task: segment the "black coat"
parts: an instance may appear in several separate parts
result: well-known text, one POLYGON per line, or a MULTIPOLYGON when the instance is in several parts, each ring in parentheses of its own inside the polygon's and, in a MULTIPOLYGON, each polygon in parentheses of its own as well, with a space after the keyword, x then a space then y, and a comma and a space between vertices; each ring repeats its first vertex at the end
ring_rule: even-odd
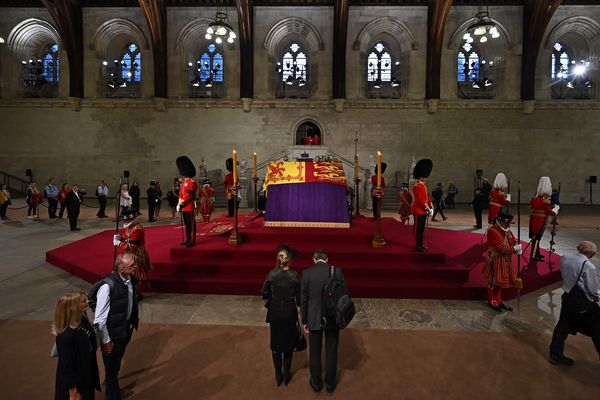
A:
MULTIPOLYGON (((309 330, 321 330, 320 326, 322 317, 322 292, 330 277, 330 268, 329 264, 323 262, 319 262, 304 271, 302 276, 301 293, 301 313, 302 323, 308 325, 309 330)), ((336 267, 335 270, 336 276, 344 280, 342 270, 336 267)))
POLYGON ((136 210, 139 210, 140 195, 140 191, 139 186, 135 185, 137 186, 131 186, 131 187, 128 192, 132 200, 132 208, 136 210))
POLYGON ((79 213, 80 208, 82 201, 82 197, 81 193, 77 193, 79 194, 79 199, 77 196, 74 191, 70 191, 67 195, 65 201, 65 202, 69 215, 75 215, 79 213))
POLYGON ((77 329, 68 328, 56 337, 56 343, 58 354, 58 360, 55 385, 55 400, 69 400, 69 389, 76 386, 78 391, 81 395, 83 400, 93 400, 95 396, 94 390, 100 390, 100 383, 97 360, 96 359, 96 345, 95 334, 89 321, 85 317, 77 329))
POLYGON ((300 304, 300 283, 297 271, 289 270, 272 269, 268 274, 263 285, 262 292, 262 296, 266 303, 265 305, 268 309, 267 316, 267 320, 270 324, 270 331, 271 335, 270 346, 271 350, 277 352, 289 352, 293 351, 296 343, 297 308, 300 304))

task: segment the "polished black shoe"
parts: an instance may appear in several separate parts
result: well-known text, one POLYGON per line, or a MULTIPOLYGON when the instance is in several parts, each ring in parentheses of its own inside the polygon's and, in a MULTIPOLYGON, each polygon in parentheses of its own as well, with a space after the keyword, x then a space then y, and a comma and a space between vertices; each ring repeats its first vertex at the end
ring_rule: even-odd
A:
POLYGON ((504 303, 500 303, 499 306, 500 309, 508 311, 513 311, 513 308, 509 306, 508 306, 504 303))
POLYGON ((483 226, 476 225, 472 226, 477 229, 481 229, 482 227, 483 226))
POLYGON ((418 252, 423 252, 426 250, 421 246, 416 246, 415 249, 418 252))
POLYGON ((501 311, 502 313, 502 309, 499 306, 494 304, 490 302, 487 303, 489 307, 493 309, 495 311, 500 313, 501 311))
POLYGON ((189 248, 194 246, 194 243, 186 243, 185 248, 189 248))
POLYGON ((181 242, 180 245, 185 246, 187 245, 187 242, 185 241, 183 242, 181 242))
POLYGON ((313 391, 318 393, 319 392, 320 392, 322 388, 322 384, 318 385, 313 382, 312 378, 310 378, 309 381, 309 383, 313 391))
POLYGON ((276 383, 278 387, 281 386, 281 385, 283 381, 283 374, 282 376, 281 372, 276 372, 275 377, 276 383))
POLYGON ((568 357, 564 356, 564 354, 560 354, 550 353, 549 358, 549 362, 555 365, 565 365, 570 366, 574 365, 574 360, 568 357))
POLYGON ((336 386, 327 386, 326 389, 326 391, 328 395, 332 395, 334 392, 336 388, 336 386))

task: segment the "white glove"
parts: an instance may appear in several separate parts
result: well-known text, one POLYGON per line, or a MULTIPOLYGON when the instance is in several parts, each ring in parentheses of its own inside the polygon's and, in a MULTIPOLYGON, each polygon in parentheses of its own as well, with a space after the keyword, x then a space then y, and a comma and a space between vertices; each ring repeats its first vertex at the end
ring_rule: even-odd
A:
POLYGON ((429 208, 427 211, 428 215, 431 216, 433 215, 434 211, 432 208, 429 208))
POLYGON ((553 209, 552 210, 555 214, 559 214, 558 213, 560 209, 560 206, 559 205, 555 205, 553 209))
POLYGON ((113 237, 113 246, 118 246, 120 244, 121 240, 120 240, 121 238, 119 234, 115 234, 113 237))
POLYGON ((176 207, 176 211, 179 212, 180 212, 180 207, 179 203, 176 207))
POLYGON ((507 194, 506 196, 506 200, 509 202, 511 202, 511 194, 507 194))
POLYGON ((520 244, 516 244, 514 247, 514 251, 519 255, 521 255, 523 251, 522 249, 522 245, 520 244))

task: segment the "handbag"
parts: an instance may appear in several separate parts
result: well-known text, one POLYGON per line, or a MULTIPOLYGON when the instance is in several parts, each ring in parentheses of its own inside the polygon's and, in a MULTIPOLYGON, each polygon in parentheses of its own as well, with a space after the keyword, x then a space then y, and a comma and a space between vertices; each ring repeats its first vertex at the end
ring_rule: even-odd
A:
POLYGON ((564 298, 563 300, 568 308, 573 312, 577 314, 582 314, 592 312, 596 306, 595 302, 590 300, 589 299, 583 290, 579 287, 578 282, 582 274, 585 264, 587 261, 586 259, 582 265, 574 286, 572 288, 569 292, 564 294, 564 298))
POLYGON ((296 326, 297 328, 295 346, 294 351, 298 352, 301 351, 305 350, 307 347, 307 342, 300 325, 298 321, 296 321, 296 326))

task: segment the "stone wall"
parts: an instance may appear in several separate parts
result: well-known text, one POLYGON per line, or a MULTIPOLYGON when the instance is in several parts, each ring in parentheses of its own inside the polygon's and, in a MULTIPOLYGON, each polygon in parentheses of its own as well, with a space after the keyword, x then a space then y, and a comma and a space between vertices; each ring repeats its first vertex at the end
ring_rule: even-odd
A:
MULTIPOLYGON (((235 147, 248 162, 255 150, 262 161, 281 153, 294 143, 294 128, 302 119, 313 119, 324 127, 323 145, 343 157, 353 159, 355 130, 360 134, 359 150, 361 167, 370 168, 369 156, 381 149, 388 164, 386 179, 393 184, 395 173, 404 176, 414 158, 429 157, 434 160, 432 183, 454 181, 461 190, 458 201, 470 201, 474 170, 481 168, 491 181, 499 170, 506 173, 514 183, 520 179, 525 199, 533 193, 540 175, 549 175, 555 184, 561 181, 563 202, 582 203, 590 198, 585 177, 600 174, 596 160, 600 144, 600 103, 595 101, 579 102, 542 101, 537 103, 533 114, 524 114, 520 96, 520 74, 522 9, 518 7, 492 7, 489 12, 505 29, 510 47, 506 49, 502 69, 502 78, 496 99, 488 101, 458 100, 456 94, 456 47, 451 38, 462 24, 474 15, 476 7, 452 7, 446 31, 442 62, 441 101, 436 113, 428 114, 424 96, 427 30, 427 10, 423 7, 350 7, 347 52, 347 100, 342 104, 331 101, 332 9, 327 7, 256 7, 255 12, 255 98, 250 112, 244 112, 239 100, 239 47, 225 47, 226 81, 225 99, 213 101, 186 101, 187 59, 186 49, 177 48, 179 35, 190 22, 214 16, 215 8, 168 8, 169 99, 163 112, 153 100, 152 52, 143 47, 143 100, 102 100, 101 57, 92 43, 95 33, 104 22, 116 17, 131 21, 147 39, 149 34, 140 8, 84 8, 85 94, 81 111, 75 112, 68 98, 68 67, 66 55, 62 58, 60 99, 19 101, 19 60, 12 59, 6 45, 0 47, 0 171, 24 177, 24 169, 32 168, 37 181, 44 182, 52 175, 59 181, 78 182, 92 189, 102 177, 114 188, 122 171, 128 168, 143 187, 151 179, 160 179, 166 186, 176 173, 174 159, 186 153, 198 164, 203 156, 209 170, 224 168, 224 161, 235 147), (274 100, 273 63, 264 44, 268 33, 277 22, 294 16, 311 22, 323 40, 323 49, 314 49, 318 63, 315 73, 315 87, 311 100, 274 100), (365 26, 380 17, 393 17, 400 21, 412 35, 404 55, 407 61, 403 100, 366 100, 356 40, 365 26)), ((36 17, 52 22, 45 9, 4 9, 0 15, 0 35, 6 39, 12 28, 25 18, 36 17)), ((600 7, 561 6, 551 22, 548 32, 566 18, 581 14, 600 22, 600 7)), ((539 100, 549 99, 546 76, 547 54, 540 52, 537 91, 539 100)), ((229 8, 231 24, 237 27, 236 12, 229 8)), ((600 189, 594 184, 594 196, 600 203, 600 189)))

